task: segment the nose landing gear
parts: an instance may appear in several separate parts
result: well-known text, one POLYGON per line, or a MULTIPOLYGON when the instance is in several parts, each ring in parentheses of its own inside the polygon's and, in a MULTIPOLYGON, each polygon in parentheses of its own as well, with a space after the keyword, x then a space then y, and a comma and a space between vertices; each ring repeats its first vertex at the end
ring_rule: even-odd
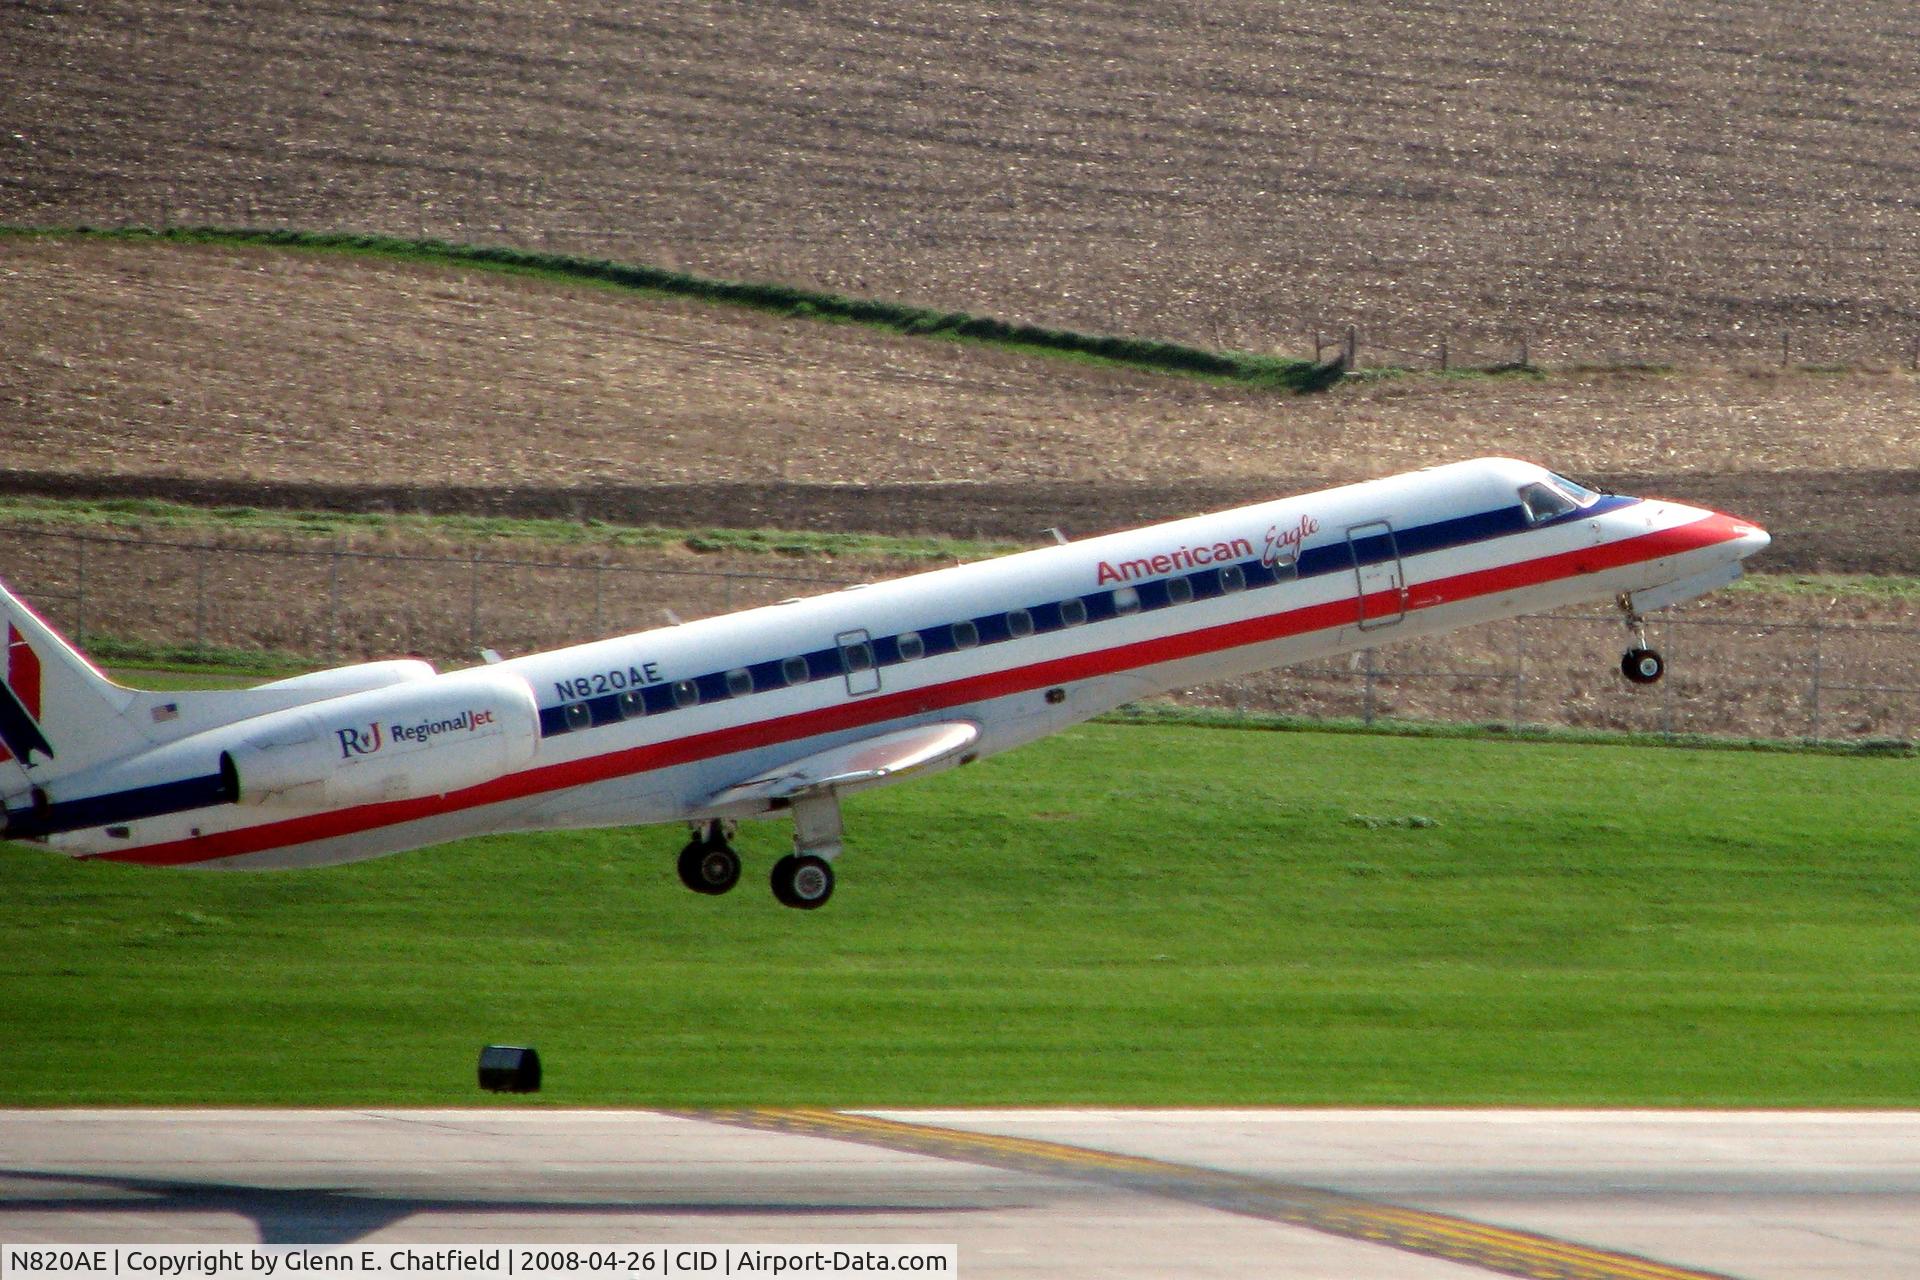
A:
POLYGON ((1622 673, 1629 681, 1640 684, 1651 684, 1660 680, 1664 673, 1664 658, 1656 651, 1642 646, 1626 650, 1621 662, 1622 673))
POLYGON ((1665 670, 1664 658, 1648 645, 1645 618, 1634 609, 1630 595, 1622 593, 1617 602, 1625 617, 1625 623, 1633 637, 1633 644, 1623 655, 1620 666, 1623 676, 1633 684, 1653 684, 1663 677, 1665 670))

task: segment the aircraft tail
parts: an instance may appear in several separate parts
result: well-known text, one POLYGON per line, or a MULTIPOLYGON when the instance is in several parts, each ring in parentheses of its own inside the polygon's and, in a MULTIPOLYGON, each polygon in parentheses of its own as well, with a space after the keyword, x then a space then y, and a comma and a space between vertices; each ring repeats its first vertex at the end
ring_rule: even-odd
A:
POLYGON ((108 679, 0 582, 0 629, 4 629, 5 651, 0 670, 0 769, 36 784, 140 745, 142 736, 132 730, 124 716, 137 695, 108 679))

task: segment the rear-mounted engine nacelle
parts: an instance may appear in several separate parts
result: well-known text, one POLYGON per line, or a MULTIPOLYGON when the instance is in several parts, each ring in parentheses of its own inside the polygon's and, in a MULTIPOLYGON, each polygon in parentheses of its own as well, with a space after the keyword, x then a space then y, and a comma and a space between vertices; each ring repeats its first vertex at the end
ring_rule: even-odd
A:
POLYGON ((252 725, 234 726, 236 740, 220 753, 220 769, 228 795, 240 804, 315 808, 414 798, 459 790, 497 777, 531 761, 539 738, 539 711, 529 684, 514 675, 466 672, 335 699, 262 717, 252 725))
POLYGON ((437 673, 431 664, 421 659, 392 659, 358 664, 314 672, 270 683, 257 688, 275 690, 297 690, 315 697, 345 696, 435 677, 437 673))

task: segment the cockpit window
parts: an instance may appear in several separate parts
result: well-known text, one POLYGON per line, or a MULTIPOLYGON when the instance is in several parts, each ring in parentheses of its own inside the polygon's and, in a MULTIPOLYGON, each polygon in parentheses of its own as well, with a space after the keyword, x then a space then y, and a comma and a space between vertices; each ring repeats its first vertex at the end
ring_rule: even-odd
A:
POLYGON ((1601 495, 1577 482, 1553 472, 1550 476, 1551 482, 1574 500, 1582 510, 1597 501, 1601 495))
POLYGON ((1518 493, 1530 523, 1536 524, 1577 510, 1580 506, 1573 498, 1552 485, 1542 482, 1534 482, 1522 486, 1518 493))

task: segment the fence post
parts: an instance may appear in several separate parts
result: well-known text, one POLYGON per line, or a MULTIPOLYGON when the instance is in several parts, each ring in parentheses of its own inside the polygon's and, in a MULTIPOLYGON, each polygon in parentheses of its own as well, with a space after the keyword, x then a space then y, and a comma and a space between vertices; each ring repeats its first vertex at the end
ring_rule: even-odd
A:
POLYGON ((1357 368, 1357 327, 1351 324, 1347 326, 1343 359, 1343 370, 1350 372, 1357 368))
POLYGON ((1375 718, 1375 681, 1376 673, 1374 648, 1368 647, 1362 651, 1364 660, 1363 673, 1363 723, 1368 726, 1373 726, 1375 718))
POLYGON ((1511 728, 1517 735, 1523 723, 1524 709, 1526 642, 1525 618, 1516 619, 1516 636, 1512 704, 1511 728))
POLYGON ((480 564, 480 557, 477 549, 470 552, 469 647, 470 652, 478 648, 479 572, 480 564))
POLYGON ((1784 369, 1790 365, 1790 334, 1784 330, 1781 335, 1781 365, 1784 369))
POLYGON ((81 537, 76 540, 77 546, 75 644, 84 646, 86 634, 86 537, 81 537))
POLYGON ((339 620, 339 586, 341 554, 337 535, 329 556, 329 594, 325 654, 330 661, 337 655, 337 635, 339 620))
POLYGON ((196 556, 196 594, 194 648, 202 651, 205 647, 206 583, 206 566, 210 553, 210 545, 204 539, 196 556))
MULTIPOLYGON (((1670 739, 1674 736, 1674 681, 1670 670, 1661 682, 1663 690, 1662 735, 1670 739)), ((1669 653, 1673 650, 1678 625, 1677 621, 1669 621, 1662 627, 1661 648, 1669 653)))
POLYGON ((1530 342, 1529 335, 1524 332, 1520 335, 1519 344, 1519 359, 1518 364, 1521 369, 1531 368, 1530 357, 1530 342))
POLYGON ((1817 615, 1813 624, 1814 640, 1809 701, 1810 707, 1809 738, 1816 741, 1820 738, 1821 718, 1821 690, 1823 670, 1823 620, 1817 615))
POLYGON ((1438 367, 1441 372, 1447 372, 1449 368, 1449 343, 1446 338, 1442 338, 1439 343, 1438 350, 1438 367))

